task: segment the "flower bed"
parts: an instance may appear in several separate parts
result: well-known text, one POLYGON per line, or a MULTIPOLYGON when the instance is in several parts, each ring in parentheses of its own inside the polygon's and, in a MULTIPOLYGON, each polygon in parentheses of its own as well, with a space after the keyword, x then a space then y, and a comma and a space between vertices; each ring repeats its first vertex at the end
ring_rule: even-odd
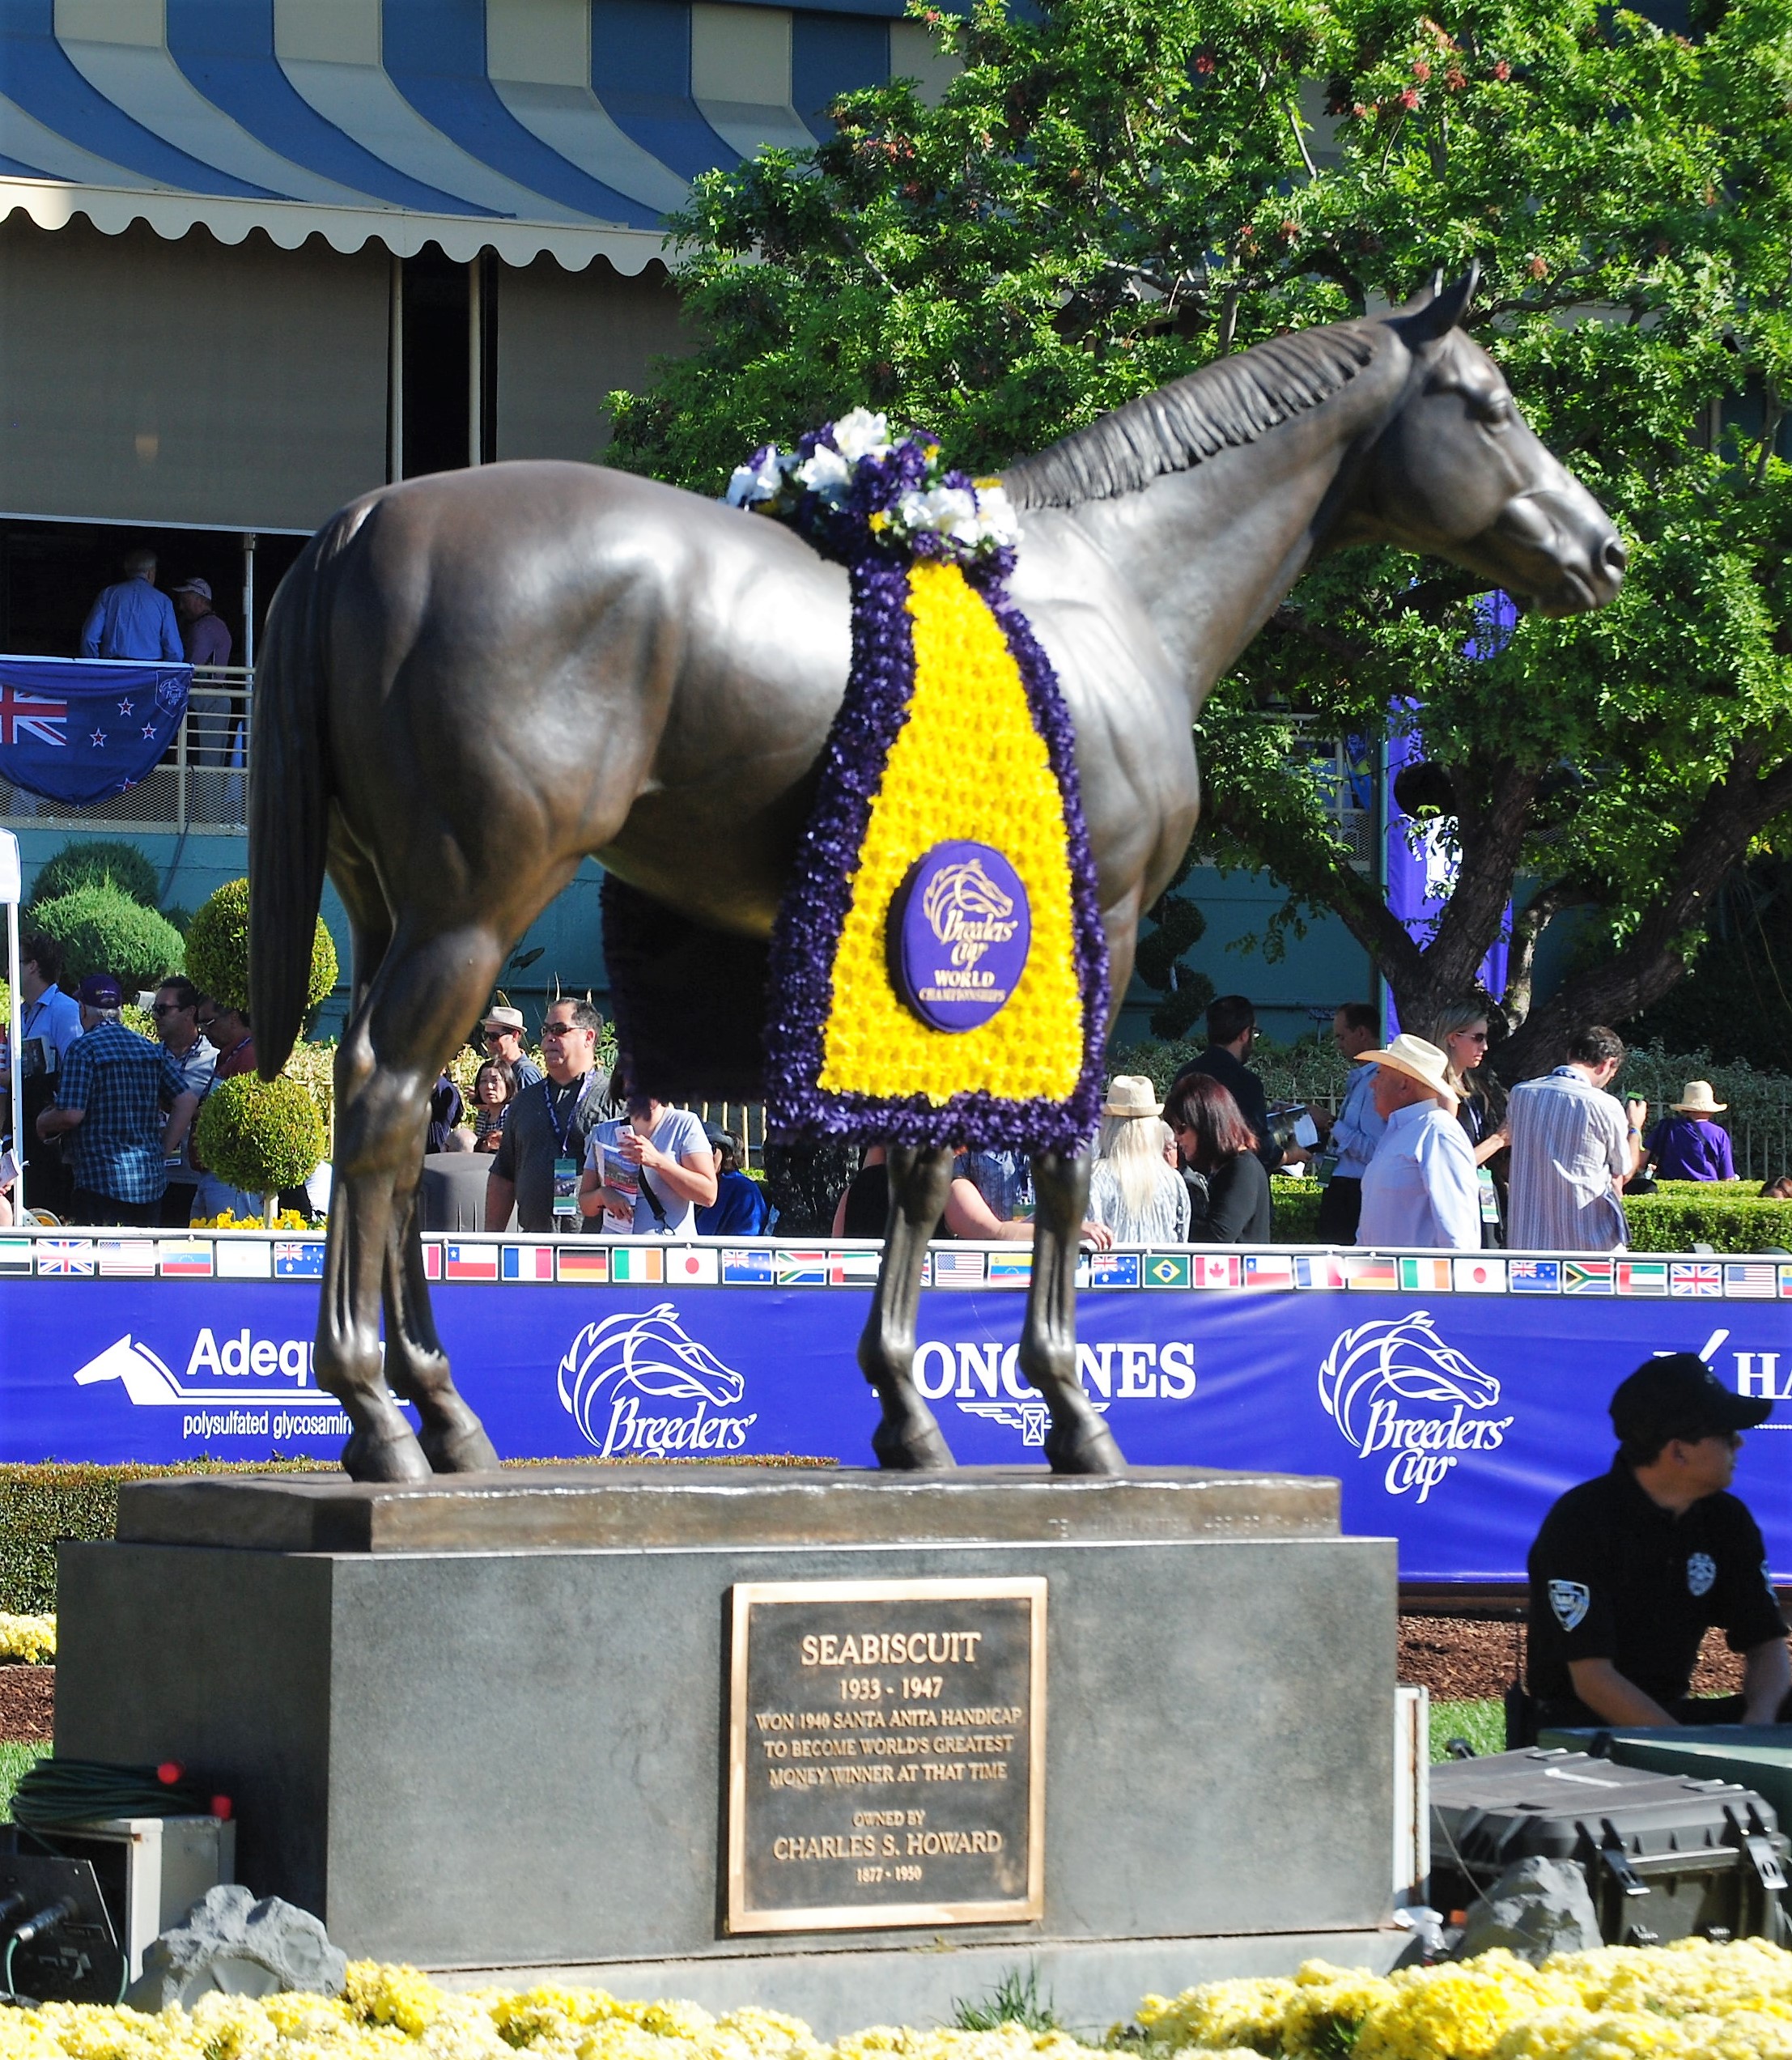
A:
POLYGON ((1753 1939, 1721 1946, 1692 1939, 1662 1948, 1615 1948, 1554 1956, 1538 1969, 1505 1952, 1383 1977, 1310 1961, 1295 1977, 1225 1980, 1140 2004, 1137 2029, 1118 2027, 1098 2048, 1064 2032, 1009 2023, 983 2031, 874 2026, 825 2045, 799 2020, 750 2005, 718 2018, 687 2002, 622 2002, 600 1990, 541 1986, 520 1993, 492 1988, 448 1994, 413 1969, 355 1962, 343 1998, 206 1996, 189 2013, 174 2007, 152 2018, 122 2008, 57 2004, 0 2013, 0 2060, 376 2060, 418 2048, 426 2060, 503 2060, 520 2051, 562 2060, 1077 2060, 1117 2049, 1156 2056, 1198 2051, 1338 2060, 1786 2060, 1792 2053, 1792 1954, 1753 1939))

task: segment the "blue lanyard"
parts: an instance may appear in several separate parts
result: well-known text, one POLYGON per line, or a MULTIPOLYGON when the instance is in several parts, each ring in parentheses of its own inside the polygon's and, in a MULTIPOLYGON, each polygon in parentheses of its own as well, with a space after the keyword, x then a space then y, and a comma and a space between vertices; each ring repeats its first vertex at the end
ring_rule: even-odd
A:
POLYGON ((562 1123, 558 1117, 554 1084, 550 1081, 546 1081, 548 1115, 555 1140, 557 1157, 567 1156, 568 1142, 573 1128, 581 1113, 584 1102, 589 1091, 592 1076, 588 1074, 568 1105, 566 1122, 562 1123))

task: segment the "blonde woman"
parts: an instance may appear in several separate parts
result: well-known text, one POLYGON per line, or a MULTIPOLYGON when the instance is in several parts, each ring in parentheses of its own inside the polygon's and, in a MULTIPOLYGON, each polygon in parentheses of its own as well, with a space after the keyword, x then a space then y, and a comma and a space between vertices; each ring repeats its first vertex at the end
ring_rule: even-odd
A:
POLYGON ((1492 1210, 1487 1206, 1483 1183, 1483 1244, 1493 1248, 1504 1244, 1502 1229, 1508 1208, 1505 1090, 1484 1064, 1489 1043, 1489 1017, 1485 999, 1473 997, 1441 1011, 1436 1022, 1436 1042, 1449 1059, 1449 1079, 1461 1096, 1456 1115, 1469 1139, 1477 1172, 1486 1168, 1495 1192, 1492 1210))
POLYGON ((1092 1220, 1107 1227, 1119 1244, 1156 1244, 1187 1242, 1190 1216, 1188 1187, 1163 1156, 1163 1112, 1149 1080, 1140 1077, 1116 1076, 1111 1082, 1102 1111, 1102 1119, 1091 1178, 1089 1213, 1092 1220))

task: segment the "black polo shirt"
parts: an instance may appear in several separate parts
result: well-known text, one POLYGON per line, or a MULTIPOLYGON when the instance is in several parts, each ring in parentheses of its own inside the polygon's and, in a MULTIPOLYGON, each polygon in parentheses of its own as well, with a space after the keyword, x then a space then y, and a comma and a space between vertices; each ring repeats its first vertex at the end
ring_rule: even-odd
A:
POLYGON ((1730 1650, 1742 1653, 1786 1633, 1760 1531, 1743 1502, 1727 1492, 1707 1496, 1677 1517, 1653 1501, 1620 1459, 1608 1473, 1571 1489, 1552 1506, 1531 1549, 1528 1675, 1530 1693, 1543 1705, 1574 1702, 1569 1661, 1605 1658, 1629 1680, 1668 1710, 1686 1695, 1704 1633, 1712 1625, 1723 1629, 1730 1650))

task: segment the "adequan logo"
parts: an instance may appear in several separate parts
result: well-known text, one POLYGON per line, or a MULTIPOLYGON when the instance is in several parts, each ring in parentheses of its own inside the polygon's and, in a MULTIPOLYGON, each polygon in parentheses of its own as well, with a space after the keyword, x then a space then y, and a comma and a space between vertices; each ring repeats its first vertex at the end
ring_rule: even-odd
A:
POLYGON ((342 1407, 336 1397, 316 1388, 312 1374, 312 1345, 307 1339, 272 1340, 257 1337, 247 1328, 220 1338, 207 1327, 197 1333, 183 1376, 179 1376, 147 1344, 127 1334, 77 1370, 72 1378, 83 1387, 117 1378, 134 1406, 185 1406, 196 1403, 275 1401, 284 1406, 312 1407, 333 1411, 342 1407))
POLYGON ((1429 1311, 1419 1310, 1403 1319, 1364 1323, 1339 1336, 1326 1357, 1317 1376, 1320 1402, 1348 1442, 1365 1459, 1386 1457, 1383 1485, 1390 1495, 1414 1494, 1422 1504, 1467 1453, 1497 1450, 1514 1418, 1490 1414, 1501 1400, 1501 1384, 1440 1338, 1429 1311))
POLYGON ((758 1412, 730 1413, 745 1395, 745 1379, 686 1332, 672 1302, 660 1302, 643 1314, 626 1313, 587 1324, 579 1332, 558 1364, 558 1398, 588 1442, 605 1455, 683 1450, 742 1450, 758 1412))

